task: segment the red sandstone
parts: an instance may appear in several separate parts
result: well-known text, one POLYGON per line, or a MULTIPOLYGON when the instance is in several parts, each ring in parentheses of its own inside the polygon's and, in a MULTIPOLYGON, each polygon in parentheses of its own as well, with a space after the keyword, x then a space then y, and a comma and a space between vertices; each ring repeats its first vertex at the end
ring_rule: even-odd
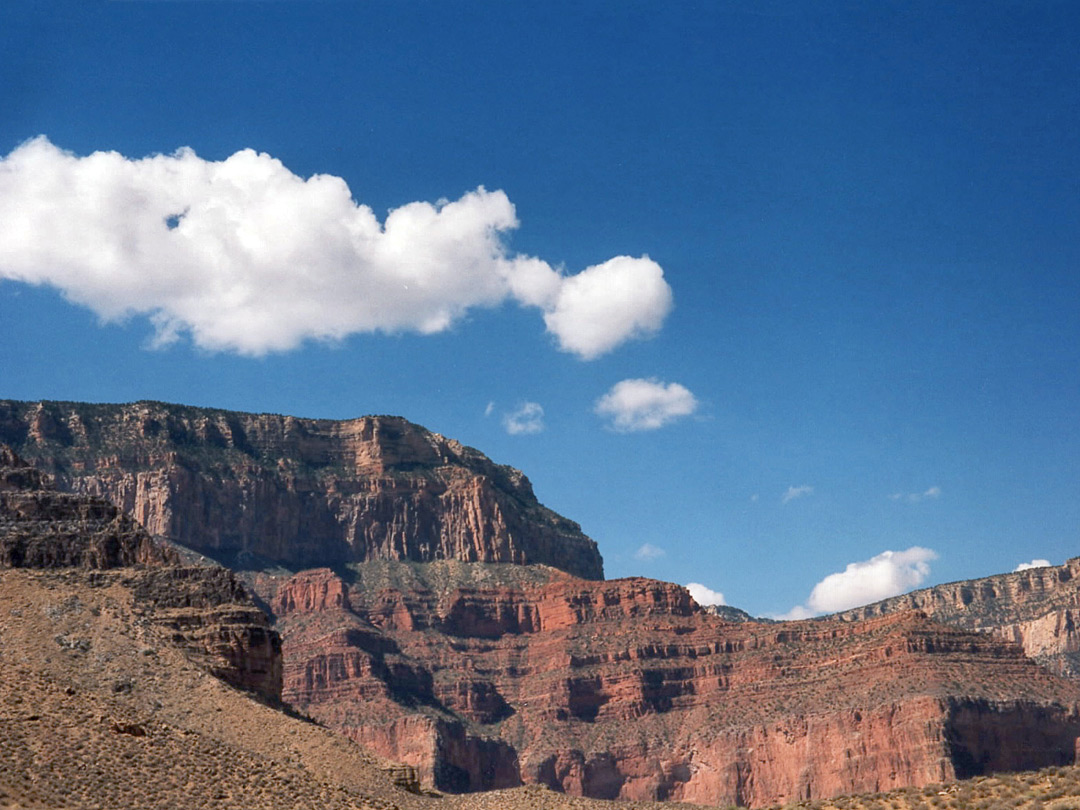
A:
POLYGON ((549 570, 547 582, 494 586, 370 589, 361 578, 352 588, 325 568, 279 583, 272 603, 285 639, 284 699, 386 756, 414 764, 426 781, 456 789, 501 787, 523 780, 593 797, 760 804, 933 782, 990 770, 1069 762, 1080 730, 1080 686, 1048 675, 1007 643, 935 624, 915 611, 852 624, 834 620, 778 624, 726 623, 699 610, 680 586, 637 578, 597 583, 549 570))

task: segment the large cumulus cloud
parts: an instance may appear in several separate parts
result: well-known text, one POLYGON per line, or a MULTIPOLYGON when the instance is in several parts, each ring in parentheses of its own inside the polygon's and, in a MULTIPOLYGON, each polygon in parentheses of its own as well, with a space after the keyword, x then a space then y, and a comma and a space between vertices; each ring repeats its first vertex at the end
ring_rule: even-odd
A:
POLYGON ((661 267, 647 257, 618 256, 569 276, 539 258, 510 254, 503 237, 518 225, 514 207, 504 192, 477 188, 455 201, 413 202, 391 211, 381 223, 369 206, 357 203, 343 178, 327 175, 299 178, 272 156, 244 149, 221 161, 204 160, 189 149, 134 160, 112 151, 76 157, 39 136, 0 159, 0 279, 52 286, 109 322, 144 314, 152 319, 160 345, 187 334, 200 348, 254 355, 291 349, 308 340, 334 340, 362 332, 437 332, 447 329, 472 308, 496 306, 509 299, 538 310, 559 348, 585 359, 597 357, 631 339, 649 336, 659 329, 673 302, 661 267))

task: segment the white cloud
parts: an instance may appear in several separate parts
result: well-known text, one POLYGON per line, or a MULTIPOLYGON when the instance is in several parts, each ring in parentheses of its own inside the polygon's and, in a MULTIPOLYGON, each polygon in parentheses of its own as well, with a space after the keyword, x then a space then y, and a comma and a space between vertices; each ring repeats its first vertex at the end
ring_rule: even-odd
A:
POLYGON ((687 388, 677 383, 664 383, 654 379, 627 379, 617 383, 605 394, 596 401, 594 408, 596 414, 610 418, 612 427, 619 432, 631 432, 657 429, 679 418, 692 414, 698 407, 698 401, 687 388))
POLYGON ((1051 562, 1045 559, 1034 559, 1030 562, 1020 563, 1014 570, 1014 572, 1024 571, 1025 570, 1044 567, 1049 567, 1053 564, 1051 562))
POLYGON ((817 615, 811 610, 803 605, 799 605, 784 613, 771 616, 773 618, 783 621, 788 621, 801 620, 811 618, 817 615))
POLYGON ((633 553, 634 558, 641 561, 650 561, 658 559, 665 556, 666 552, 662 549, 650 543, 645 543, 633 553))
POLYGON ((930 573, 929 562, 937 558, 937 554, 932 550, 916 546, 899 552, 885 551, 866 561, 849 563, 844 571, 830 574, 814 586, 805 606, 798 606, 780 618, 793 619, 846 610, 900 594, 920 585, 930 573))
POLYGON ((509 299, 540 310, 559 347, 584 359, 596 358, 628 340, 654 334, 671 308, 671 291, 659 266, 647 257, 617 257, 567 276, 541 259, 508 253, 503 236, 518 226, 514 206, 503 192, 479 188, 454 201, 412 202, 391 211, 381 224, 370 207, 355 202, 344 179, 326 174, 302 179, 268 154, 243 149, 222 161, 205 161, 189 149, 133 160, 111 151, 79 157, 38 136, 0 159, 0 279, 56 287, 72 302, 86 306, 107 322, 145 314, 156 327, 155 344, 165 345, 187 334, 199 348, 253 355, 292 349, 307 340, 337 340, 356 333, 441 332, 476 307, 494 307, 509 299))
POLYGON ((928 499, 936 499, 940 497, 942 493, 941 487, 933 486, 923 492, 906 494, 901 492, 891 494, 889 498, 893 500, 905 500, 912 503, 916 503, 928 499))
POLYGON ((556 337, 561 348, 588 360, 607 353, 629 338, 651 336, 657 332, 672 307, 672 295, 660 266, 647 257, 637 259, 625 256, 619 256, 564 279, 544 316, 545 325, 556 337))
POLYGON ((485 418, 490 417, 494 411, 495 405, 494 401, 489 401, 486 406, 484 412, 485 418))
POLYGON ((513 411, 506 413, 503 418, 503 424, 507 432, 512 435, 533 434, 543 431, 544 427, 544 410, 540 404, 533 402, 525 402, 513 411))
POLYGON ((814 486, 802 485, 800 486, 790 486, 782 497, 782 503, 785 504, 792 500, 812 494, 814 491, 814 486))
POLYGON ((700 583, 690 583, 685 586, 690 594, 697 603, 702 606, 715 605, 727 605, 724 596, 721 592, 715 591, 700 583))

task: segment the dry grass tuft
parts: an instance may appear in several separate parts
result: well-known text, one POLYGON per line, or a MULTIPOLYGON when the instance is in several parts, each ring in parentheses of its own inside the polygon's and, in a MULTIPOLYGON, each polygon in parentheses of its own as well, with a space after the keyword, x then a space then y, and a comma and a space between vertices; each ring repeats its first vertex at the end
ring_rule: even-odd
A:
POLYGON ((998 774, 978 777, 946 785, 929 785, 922 788, 904 788, 881 794, 867 794, 783 805, 783 810, 1080 810, 1080 766, 1048 767, 1039 771, 998 774))

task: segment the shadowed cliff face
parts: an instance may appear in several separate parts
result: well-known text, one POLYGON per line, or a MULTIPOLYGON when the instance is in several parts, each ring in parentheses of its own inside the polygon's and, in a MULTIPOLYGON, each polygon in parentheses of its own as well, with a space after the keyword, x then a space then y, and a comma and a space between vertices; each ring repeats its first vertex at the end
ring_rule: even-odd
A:
POLYGON ((540 505, 527 478, 517 470, 493 463, 481 453, 397 417, 375 416, 345 421, 313 420, 148 403, 101 405, 0 401, 0 438, 37 467, 52 475, 60 489, 103 497, 115 503, 155 535, 164 536, 229 563, 252 559, 295 569, 378 559, 425 561, 444 559, 522 564, 544 563, 589 579, 603 579, 602 562, 594 542, 581 533, 579 526, 540 505))
POLYGON ((1021 645, 1025 653, 1052 672, 1080 680, 1080 558, 1072 558, 1061 566, 1051 566, 951 583, 917 591, 837 614, 840 619, 854 621, 917 608, 938 621, 957 627, 989 633, 1021 645))
POLYGON ((252 601, 243 586, 228 569, 179 567, 176 553, 157 544, 143 528, 105 500, 51 490, 44 478, 8 448, 0 444, 0 569, 76 570, 94 587, 108 587, 117 583, 134 592, 134 608, 147 623, 162 628, 201 665, 226 682, 277 703, 281 695, 281 644, 279 635, 270 628, 269 619, 252 601))
POLYGON ((351 567, 344 578, 327 569, 306 571, 291 577, 257 576, 255 587, 271 606, 284 639, 284 699, 381 754, 413 764, 427 782, 452 790, 474 790, 536 782, 567 793, 603 798, 656 799, 754 805, 937 782, 980 772, 1071 763, 1080 727, 1080 684, 1054 677, 1030 662, 1014 644, 936 624, 913 611, 856 623, 833 619, 792 623, 727 622, 698 608, 681 586, 639 578, 594 583, 541 567, 374 562, 351 567))
POLYGON ((178 561, 173 554, 152 541, 146 531, 107 500, 56 492, 39 472, 28 465, 7 446, 0 445, 0 567, 19 568, 60 568, 71 567, 105 569, 144 564, 161 564, 178 561))

